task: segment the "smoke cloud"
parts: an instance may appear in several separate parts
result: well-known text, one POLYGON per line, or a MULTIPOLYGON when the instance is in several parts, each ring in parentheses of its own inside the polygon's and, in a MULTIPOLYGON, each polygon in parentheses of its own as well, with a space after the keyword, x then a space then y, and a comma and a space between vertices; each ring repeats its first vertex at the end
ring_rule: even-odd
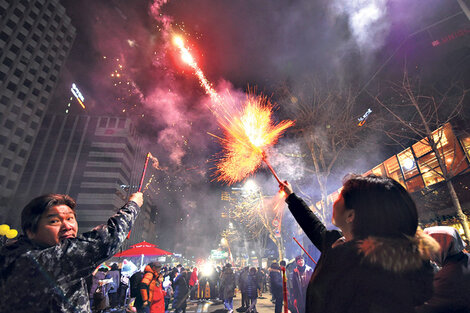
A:
POLYGON ((387 0, 335 0, 331 2, 330 11, 333 17, 338 18, 343 17, 347 18, 349 27, 354 41, 359 50, 365 54, 369 55, 382 48, 384 44, 390 29, 390 21, 387 15, 387 0))

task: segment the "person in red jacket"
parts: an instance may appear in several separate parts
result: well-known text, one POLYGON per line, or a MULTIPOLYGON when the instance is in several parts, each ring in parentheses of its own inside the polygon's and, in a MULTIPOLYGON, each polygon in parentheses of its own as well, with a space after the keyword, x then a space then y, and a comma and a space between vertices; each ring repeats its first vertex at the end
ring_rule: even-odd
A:
POLYGON ((164 313, 165 311, 165 303, 164 298, 166 294, 166 292, 162 289, 163 275, 159 274, 155 283, 150 286, 149 287, 149 292, 153 292, 152 293, 150 308, 150 313, 164 313))
POLYGON ((162 265, 158 262, 150 262, 145 268, 144 275, 140 283, 140 296, 136 297, 135 304, 134 304, 136 308, 138 313, 148 313, 149 309, 152 299, 153 294, 150 287, 156 284, 157 278, 160 272, 162 265))
POLYGON ((196 299, 196 293, 197 287, 199 283, 198 278, 198 269, 195 267, 194 267, 190 277, 189 284, 191 290, 190 295, 190 296, 192 300, 196 299))

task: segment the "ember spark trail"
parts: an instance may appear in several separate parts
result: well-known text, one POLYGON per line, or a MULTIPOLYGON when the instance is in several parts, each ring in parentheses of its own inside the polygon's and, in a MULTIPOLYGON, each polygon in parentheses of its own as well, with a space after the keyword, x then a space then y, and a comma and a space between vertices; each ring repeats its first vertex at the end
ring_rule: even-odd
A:
POLYGON ((191 67, 194 71, 206 93, 215 101, 220 101, 219 96, 216 91, 212 88, 212 84, 209 82, 189 51, 184 45, 183 39, 179 36, 175 36, 173 39, 173 43, 179 48, 181 56, 183 61, 191 67))

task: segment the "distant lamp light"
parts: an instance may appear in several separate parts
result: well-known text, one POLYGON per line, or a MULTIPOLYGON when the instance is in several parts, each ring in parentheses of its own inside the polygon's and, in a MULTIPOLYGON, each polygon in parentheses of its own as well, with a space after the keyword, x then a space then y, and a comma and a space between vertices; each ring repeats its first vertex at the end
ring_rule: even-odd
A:
POLYGON ((403 168, 408 171, 409 170, 411 170, 415 165, 414 160, 410 158, 408 158, 403 161, 403 168))
POLYGON ((214 271, 214 265, 212 263, 208 262, 206 262, 206 263, 202 265, 201 272, 203 276, 211 276, 214 271))
POLYGON ((251 180, 249 180, 244 184, 243 189, 243 190, 249 193, 253 193, 257 191, 258 190, 258 186, 255 181, 251 180))
POLYGON ((224 246, 228 246, 228 242, 226 238, 224 237, 222 237, 221 240, 221 245, 224 246))

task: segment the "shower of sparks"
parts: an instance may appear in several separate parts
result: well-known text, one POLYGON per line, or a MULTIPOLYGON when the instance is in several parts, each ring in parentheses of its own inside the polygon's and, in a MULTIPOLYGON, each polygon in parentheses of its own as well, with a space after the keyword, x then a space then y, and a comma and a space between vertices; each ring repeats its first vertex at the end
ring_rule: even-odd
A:
POLYGON ((153 181, 154 177, 155 177, 153 173, 152 175, 145 186, 142 192, 144 192, 148 189, 150 185, 153 181))
POLYGON ((223 138, 215 136, 219 139, 223 147, 222 154, 217 163, 215 172, 216 180, 230 184, 241 181, 258 169, 262 161, 265 160, 265 153, 267 149, 276 143, 285 130, 295 123, 289 120, 283 121, 275 125, 271 118, 273 110, 273 106, 266 96, 260 96, 249 94, 241 110, 237 111, 232 108, 227 107, 227 102, 222 100, 207 79, 188 49, 184 44, 184 40, 179 36, 175 36, 172 41, 178 48, 183 61, 191 67, 194 71, 206 93, 211 97, 216 106, 210 109, 216 116, 219 124, 223 130, 224 136, 223 138))
POLYGON ((223 119, 219 119, 219 123, 223 129, 224 134, 224 138, 220 138, 223 148, 222 157, 217 161, 215 174, 217 180, 231 184, 242 180, 258 169, 265 156, 265 151, 276 143, 281 135, 286 129, 295 123, 292 121, 282 121, 276 126, 271 119, 273 107, 266 96, 257 96, 249 95, 242 111, 235 115, 227 116, 223 119))
POLYGON ((143 111, 139 105, 140 101, 143 97, 139 89, 129 74, 126 65, 126 61, 123 55, 118 56, 120 57, 102 56, 103 65, 109 70, 109 84, 113 89, 113 98, 116 107, 120 107, 120 112, 133 115, 139 115, 144 118, 143 111))

